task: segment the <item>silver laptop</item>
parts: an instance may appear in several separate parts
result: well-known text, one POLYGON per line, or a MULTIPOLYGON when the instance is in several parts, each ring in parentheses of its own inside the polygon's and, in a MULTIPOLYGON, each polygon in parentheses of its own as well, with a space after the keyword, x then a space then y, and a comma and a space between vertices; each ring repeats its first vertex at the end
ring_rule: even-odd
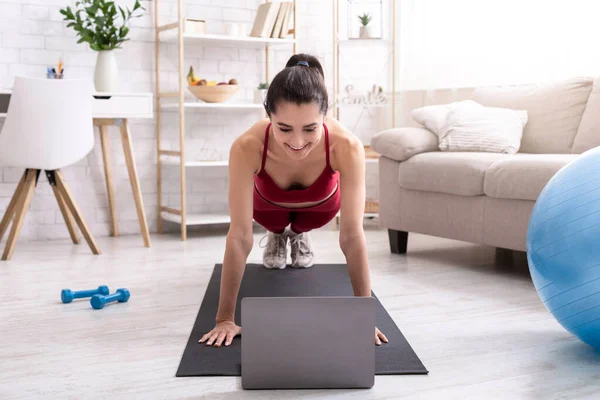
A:
POLYGON ((335 388, 370 388, 374 385, 375 367, 375 299, 371 297, 341 297, 244 297, 241 302, 241 379, 243 389, 302 389, 335 388))

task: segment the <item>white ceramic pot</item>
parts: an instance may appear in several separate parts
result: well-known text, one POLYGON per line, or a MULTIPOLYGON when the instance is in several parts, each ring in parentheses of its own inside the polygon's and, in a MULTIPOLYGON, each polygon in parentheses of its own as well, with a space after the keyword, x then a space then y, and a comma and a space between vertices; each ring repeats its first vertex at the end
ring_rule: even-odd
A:
POLYGON ((238 32, 239 36, 245 37, 248 36, 248 24, 244 23, 238 23, 238 32))
POLYGON ((254 94, 254 103, 261 104, 263 104, 266 96, 267 90, 268 89, 255 89, 254 94))
POLYGON ((370 27, 368 26, 361 26, 359 32, 359 36, 361 39, 365 39, 370 38, 370 27))
POLYGON ((101 92, 114 92, 118 91, 119 82, 118 69, 115 56, 112 50, 106 51, 98 51, 95 69, 94 82, 96 91, 101 92))
POLYGON ((231 23, 227 24, 227 35, 230 36, 234 37, 239 36, 239 25, 236 23, 231 23))

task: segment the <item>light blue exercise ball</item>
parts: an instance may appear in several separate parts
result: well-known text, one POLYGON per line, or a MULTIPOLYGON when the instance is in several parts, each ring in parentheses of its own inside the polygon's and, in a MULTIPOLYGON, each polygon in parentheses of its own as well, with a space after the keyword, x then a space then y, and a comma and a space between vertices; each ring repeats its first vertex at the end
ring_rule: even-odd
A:
POLYGON ((600 350, 600 146, 581 154, 577 159, 567 164, 556 173, 547 184, 534 205, 527 232, 527 258, 532 279, 538 294, 546 307, 563 327, 582 341, 600 350))

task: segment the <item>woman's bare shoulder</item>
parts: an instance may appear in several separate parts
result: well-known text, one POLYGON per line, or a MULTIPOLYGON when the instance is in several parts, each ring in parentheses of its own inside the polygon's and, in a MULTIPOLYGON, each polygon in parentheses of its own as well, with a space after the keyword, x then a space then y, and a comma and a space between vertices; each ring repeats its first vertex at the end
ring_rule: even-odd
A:
POLYGON ((338 142, 345 143, 348 144, 359 139, 336 119, 332 117, 328 117, 326 121, 331 143, 338 142))
POLYGON ((270 120, 264 119, 257 122, 249 128, 243 133, 234 141, 234 145, 240 146, 246 148, 255 146, 260 145, 261 151, 263 146, 265 137, 266 129, 270 120))
POLYGON ((351 162, 361 158, 361 154, 364 150, 364 147, 360 139, 342 125, 339 121, 332 117, 328 117, 326 123, 329 132, 330 140, 330 151, 332 163, 332 167, 337 170, 339 167, 341 162, 351 162))
POLYGON ((249 128, 237 138, 236 138, 231 147, 231 152, 230 157, 241 157, 243 162, 251 166, 257 171, 260 167, 260 162, 262 158, 262 153, 264 145, 265 133, 269 122, 266 118, 257 122, 249 128))

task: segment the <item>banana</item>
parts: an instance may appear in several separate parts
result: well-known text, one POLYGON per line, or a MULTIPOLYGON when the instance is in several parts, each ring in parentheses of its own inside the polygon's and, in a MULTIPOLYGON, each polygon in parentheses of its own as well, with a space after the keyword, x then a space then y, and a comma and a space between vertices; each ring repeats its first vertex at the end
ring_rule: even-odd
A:
POLYGON ((187 76, 187 81, 189 85, 195 85, 201 80, 195 74, 192 66, 191 65, 187 76))

